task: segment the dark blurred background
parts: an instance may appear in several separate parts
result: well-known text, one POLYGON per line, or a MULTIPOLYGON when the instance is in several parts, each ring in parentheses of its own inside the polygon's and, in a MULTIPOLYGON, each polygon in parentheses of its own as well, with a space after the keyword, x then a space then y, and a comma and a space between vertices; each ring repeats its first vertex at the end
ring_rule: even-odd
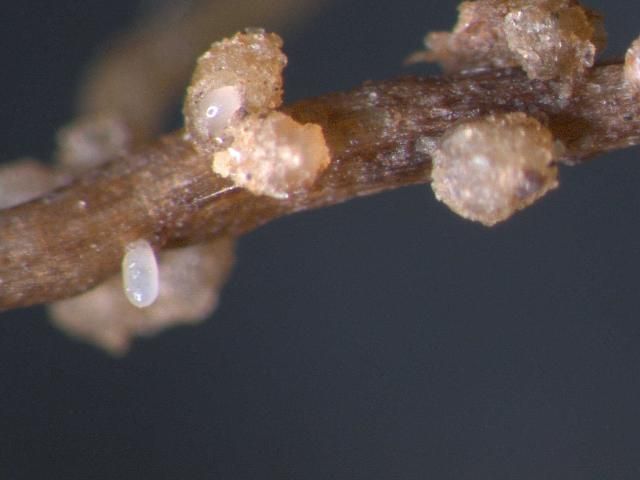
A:
MULTIPOLYGON (((637 148, 605 156, 583 167, 561 170, 561 187, 537 205, 492 230, 459 219, 435 201, 428 187, 414 187, 280 220, 241 239, 237 266, 215 315, 202 326, 179 328, 136 344, 128 356, 118 361, 87 345, 69 339, 49 325, 42 307, 0 314, 0 479, 406 479, 640 479, 640 245, 637 238, 640 220, 640 153, 637 148)), ((71 119, 73 98, 82 68, 104 40, 133 21, 140 9, 132 1, 48 1, 4 2, 0 15, 1 105, 0 158, 3 162, 25 154, 48 158, 56 129, 71 119)), ((338 0, 303 27, 284 32, 288 63, 286 91, 290 100, 405 73, 436 72, 433 68, 402 69, 401 62, 429 30, 450 28, 456 18, 454 2, 338 0)), ((640 31, 638 2, 593 0, 589 5, 605 13, 610 37, 607 55, 620 55, 640 31)))

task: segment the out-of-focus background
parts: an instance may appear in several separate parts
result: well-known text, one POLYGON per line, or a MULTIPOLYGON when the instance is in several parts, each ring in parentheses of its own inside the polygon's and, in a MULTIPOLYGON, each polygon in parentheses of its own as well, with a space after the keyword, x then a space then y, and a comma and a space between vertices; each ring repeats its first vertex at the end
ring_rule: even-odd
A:
MULTIPOLYGON (((414 187, 280 220, 241 239, 237 265, 216 314, 202 326, 179 328, 137 343, 129 355, 118 361, 51 328, 41 307, 0 314, 0 479, 45 479, 426 479, 640 479, 640 262, 640 150, 636 148, 604 156, 584 167, 561 170, 561 187, 537 205, 492 230, 461 220, 435 201, 428 187, 414 187)), ((83 66, 113 33, 126 27, 152 2, 59 0, 8 2, 0 14, 1 107, 0 112, 0 161, 27 155, 50 157, 56 129, 72 118, 72 103, 83 66)), ((337 0, 303 23, 282 29, 289 61, 285 89, 289 100, 355 86, 364 80, 437 71, 434 67, 402 68, 402 59, 418 47, 428 30, 449 29, 456 17, 454 2, 337 0)), ((606 13, 610 55, 620 55, 640 31, 640 5, 635 2, 594 0, 589 5, 606 13)))

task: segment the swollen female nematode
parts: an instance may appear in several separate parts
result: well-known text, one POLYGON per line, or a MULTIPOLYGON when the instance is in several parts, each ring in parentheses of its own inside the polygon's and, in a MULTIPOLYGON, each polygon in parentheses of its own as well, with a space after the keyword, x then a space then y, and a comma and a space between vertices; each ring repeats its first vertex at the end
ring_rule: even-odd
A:
POLYGON ((556 168, 553 161, 562 150, 562 146, 554 140, 550 131, 535 119, 522 113, 494 115, 463 123, 447 130, 433 156, 432 187, 437 198, 462 217, 491 226, 510 217, 516 211, 528 206, 558 185, 556 168))
POLYGON ((283 83, 282 72, 287 62, 286 56, 281 51, 282 41, 279 36, 259 30, 248 30, 233 37, 216 43, 200 58, 185 100, 184 108, 186 136, 199 151, 211 159, 213 172, 232 181, 238 187, 244 188, 255 194, 284 199, 291 193, 311 185, 320 173, 330 163, 330 155, 321 127, 314 124, 300 124, 286 114, 274 110, 282 104, 283 83))
POLYGON ((200 110, 197 114, 198 118, 202 119, 202 126, 207 133, 217 141, 222 133, 242 106, 242 99, 239 87, 233 86, 224 86, 212 89, 203 96, 198 106, 200 110))
POLYGON ((122 263, 122 274, 124 291, 129 301, 135 306, 141 308, 147 307, 153 304, 158 296, 159 288, 159 279, 158 266, 155 254, 149 242, 145 240, 138 240, 127 245, 125 254, 122 263))

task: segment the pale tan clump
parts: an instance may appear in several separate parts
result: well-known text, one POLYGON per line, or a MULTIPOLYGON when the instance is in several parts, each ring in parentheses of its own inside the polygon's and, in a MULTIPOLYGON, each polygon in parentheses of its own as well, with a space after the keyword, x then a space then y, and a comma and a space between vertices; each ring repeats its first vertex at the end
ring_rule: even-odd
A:
POLYGON ((447 72, 457 72, 479 68, 521 66, 531 79, 547 79, 562 78, 571 81, 593 65, 596 53, 605 47, 605 38, 601 15, 581 6, 574 0, 479 0, 462 2, 459 7, 459 18, 453 32, 432 32, 424 39, 428 52, 415 54, 410 58, 415 61, 425 60, 439 62, 447 72))
POLYGON ((640 94, 640 37, 638 37, 631 45, 627 51, 625 57, 624 75, 626 83, 635 94, 640 94))
POLYGON ((551 132, 536 120, 522 113, 511 113, 490 116, 458 125, 447 131, 433 157, 432 186, 437 198, 462 217, 491 226, 510 217, 513 213, 531 204, 557 185, 557 169, 552 163, 561 148, 553 139, 551 132))
POLYGON ((0 209, 12 207, 36 198, 61 185, 65 180, 64 176, 58 174, 49 167, 33 159, 27 158, 20 159, 8 164, 0 166, 0 209))
POLYGON ((90 65, 84 80, 80 86, 79 109, 83 114, 114 114, 125 121, 131 128, 136 141, 143 141, 152 137, 162 129, 164 120, 173 107, 176 95, 184 89, 193 70, 192 61, 211 44, 211 39, 227 37, 247 25, 262 25, 273 31, 299 27, 329 4, 331 0, 154 0, 141 2, 145 7, 142 17, 135 22, 131 30, 113 38, 99 50, 99 54, 90 65))
POLYGON ((57 146, 56 159, 60 166, 66 170, 75 173, 79 173, 98 166, 116 157, 125 153, 131 148, 132 136, 129 129, 123 122, 111 115, 84 117, 61 129, 57 135, 57 146))
POLYGON ((282 72, 287 62, 286 56, 282 52, 282 40, 278 35, 260 30, 250 30, 213 44, 208 51, 199 58, 184 104, 185 125, 188 133, 198 148, 212 153, 221 145, 223 131, 233 119, 248 114, 263 114, 280 106, 282 102, 283 87, 282 72))
POLYGON ((130 304, 123 292, 121 277, 117 275, 85 294, 49 305, 52 323, 69 335, 93 344, 114 355, 121 355, 126 353, 135 337, 152 335, 164 329, 182 324, 195 324, 207 318, 217 307, 220 292, 234 263, 234 240, 222 239, 212 243, 165 251, 159 257, 160 290, 156 302, 148 308, 140 309, 130 304))
POLYGON ((212 166, 215 173, 231 179, 235 185, 245 188, 256 194, 280 198, 287 198, 288 194, 312 184, 320 172, 326 168, 330 161, 329 151, 320 126, 313 124, 300 124, 287 115, 279 112, 273 112, 264 118, 251 115, 231 129, 234 141, 228 149, 215 153, 212 166))
POLYGON ((514 57, 507 45, 503 30, 503 21, 509 10, 509 2, 502 0, 479 0, 477 1, 465 1, 458 5, 458 20, 452 32, 437 31, 428 33, 424 40, 426 51, 416 53, 410 57, 409 61, 423 61, 440 63, 443 69, 449 73, 487 67, 504 67, 516 65, 514 57))

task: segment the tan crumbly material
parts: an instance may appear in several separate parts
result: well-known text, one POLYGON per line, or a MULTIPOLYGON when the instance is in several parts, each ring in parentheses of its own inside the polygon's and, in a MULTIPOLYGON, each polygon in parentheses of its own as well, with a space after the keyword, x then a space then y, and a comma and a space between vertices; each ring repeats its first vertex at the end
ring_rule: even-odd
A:
POLYGON ((640 37, 638 37, 631 45, 627 51, 625 56, 624 75, 626 83, 630 87, 634 94, 640 94, 640 37))
POLYGON ((91 343, 116 356, 125 354, 136 337, 153 335, 164 329, 182 324, 193 324, 203 321, 216 309, 220 292, 233 266, 235 240, 224 238, 211 243, 162 252, 159 258, 160 288, 158 298, 152 306, 144 309, 137 308, 130 304, 123 292, 121 276, 117 275, 85 294, 49 305, 49 311, 53 324, 72 337, 91 343))
POLYGON ((211 131, 210 119, 205 115, 209 106, 201 104, 212 91, 228 86, 238 88, 241 98, 242 114, 263 114, 280 106, 282 102, 283 86, 282 72, 287 62, 287 58, 282 52, 282 39, 274 33, 266 33, 262 30, 256 29, 239 33, 232 37, 212 44, 209 50, 199 58, 184 104, 185 127, 196 145, 206 151, 213 151, 219 147, 219 133, 211 131))
POLYGON ((281 52, 282 40, 276 34, 268 34, 261 30, 251 30, 214 44, 200 59, 185 101, 184 111, 187 136, 200 151, 211 155, 213 172, 233 181, 236 186, 245 188, 258 195, 266 195, 276 198, 287 198, 290 193, 310 185, 330 161, 329 151, 320 125, 300 124, 287 115, 274 110, 282 104, 282 72, 286 64, 286 56, 281 52))
POLYGON ((594 64, 597 50, 594 40, 596 29, 592 23, 594 17, 590 17, 583 7, 568 1, 554 0, 531 5, 527 4, 511 10, 504 20, 504 31, 508 46, 518 62, 531 78, 539 79, 572 78, 580 75, 594 64))
POLYGON ((596 54, 604 48, 606 41, 602 18, 599 14, 582 6, 576 0, 479 0, 462 2, 459 7, 459 18, 453 32, 432 32, 425 37, 426 52, 414 54, 410 60, 439 62, 448 73, 480 68, 518 66, 522 67, 531 79, 551 79, 563 77, 570 80, 581 75, 585 69, 593 66, 596 54))
POLYGON ((231 128, 234 141, 228 149, 215 153, 212 167, 214 172, 224 177, 230 178, 237 186, 245 188, 256 194, 271 196, 277 198, 287 198, 288 194, 313 183, 319 173, 327 167, 330 161, 329 151, 321 127, 314 124, 300 124, 287 115, 279 112, 273 112, 264 118, 252 115, 231 128))
POLYGON ((432 187, 437 198, 462 217, 491 226, 510 217, 513 213, 531 204, 557 185, 557 169, 552 162, 562 149, 554 140, 550 131, 535 119, 522 113, 511 113, 489 116, 453 127, 445 133, 433 158, 432 187))

